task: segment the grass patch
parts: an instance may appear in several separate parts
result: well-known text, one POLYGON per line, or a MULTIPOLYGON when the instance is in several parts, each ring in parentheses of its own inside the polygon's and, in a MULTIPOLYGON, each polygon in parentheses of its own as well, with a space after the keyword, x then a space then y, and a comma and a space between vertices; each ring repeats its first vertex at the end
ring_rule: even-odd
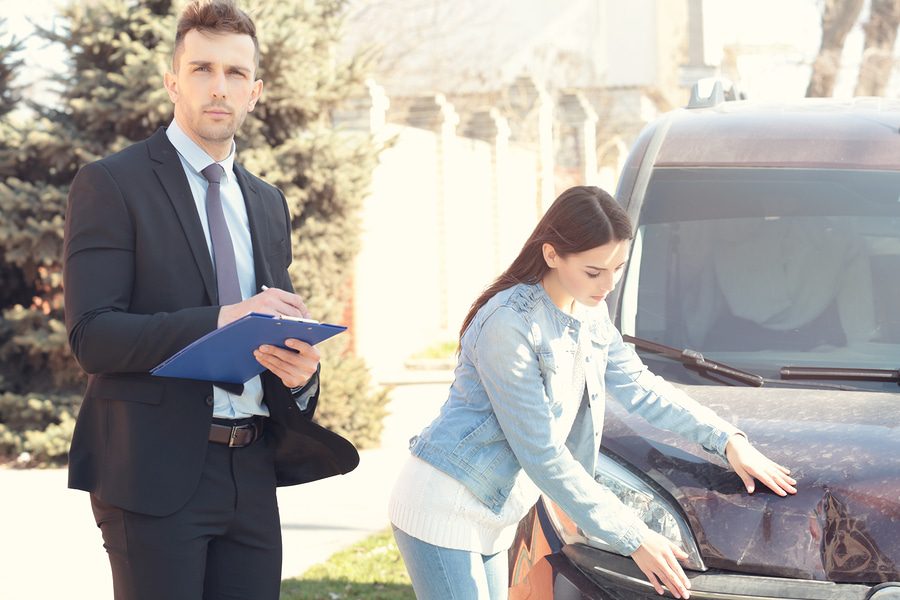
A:
POLYGON ((331 557, 325 563, 313 566, 299 578, 283 580, 281 590, 281 600, 349 600, 354 599, 377 600, 416 600, 413 590, 400 554, 390 529, 386 529, 331 557))
POLYGON ((411 359, 455 359, 458 345, 458 340, 447 340, 449 341, 438 342, 410 356, 411 359))

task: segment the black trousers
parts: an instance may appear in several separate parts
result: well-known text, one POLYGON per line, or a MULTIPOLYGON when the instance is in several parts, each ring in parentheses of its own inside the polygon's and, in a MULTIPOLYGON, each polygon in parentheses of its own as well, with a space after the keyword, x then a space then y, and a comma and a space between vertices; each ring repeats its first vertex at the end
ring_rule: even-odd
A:
POLYGON ((115 600, 278 600, 280 587, 282 549, 276 490, 272 441, 265 436, 245 448, 233 448, 210 442, 201 480, 196 491, 186 505, 170 516, 157 517, 130 512, 104 503, 91 494, 92 509, 111 563, 115 600))

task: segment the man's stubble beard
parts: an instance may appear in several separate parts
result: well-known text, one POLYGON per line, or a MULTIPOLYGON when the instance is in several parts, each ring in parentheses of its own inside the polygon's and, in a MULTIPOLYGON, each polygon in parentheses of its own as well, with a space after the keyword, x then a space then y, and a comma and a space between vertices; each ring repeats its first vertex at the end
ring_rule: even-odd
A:
POLYGON ((222 143, 231 140, 244 122, 247 112, 240 113, 234 112, 232 114, 233 119, 220 123, 204 123, 202 112, 199 116, 196 130, 197 134, 205 141, 213 143, 222 143))

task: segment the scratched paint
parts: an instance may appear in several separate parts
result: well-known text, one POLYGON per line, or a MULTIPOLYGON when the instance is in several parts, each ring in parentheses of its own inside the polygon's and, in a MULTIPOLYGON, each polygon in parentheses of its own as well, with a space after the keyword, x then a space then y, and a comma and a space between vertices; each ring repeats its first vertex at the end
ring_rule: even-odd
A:
POLYGON ((758 485, 756 493, 749 495, 724 461, 709 454, 696 444, 655 428, 609 401, 602 444, 656 482, 681 504, 707 566, 748 573, 858 583, 873 583, 900 579, 900 394, 892 393, 680 385, 683 390, 747 433, 753 444, 772 459, 791 468, 798 485, 798 494, 784 499, 758 485))

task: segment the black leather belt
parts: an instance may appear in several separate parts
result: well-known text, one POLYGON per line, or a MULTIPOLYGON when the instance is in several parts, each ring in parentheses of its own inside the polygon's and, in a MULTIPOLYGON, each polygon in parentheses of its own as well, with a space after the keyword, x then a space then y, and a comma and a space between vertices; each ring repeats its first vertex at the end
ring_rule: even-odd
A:
POLYGON ((214 418, 210 426, 209 441, 235 448, 240 448, 248 446, 260 438, 264 428, 264 417, 259 416, 243 419, 231 420, 214 418))

